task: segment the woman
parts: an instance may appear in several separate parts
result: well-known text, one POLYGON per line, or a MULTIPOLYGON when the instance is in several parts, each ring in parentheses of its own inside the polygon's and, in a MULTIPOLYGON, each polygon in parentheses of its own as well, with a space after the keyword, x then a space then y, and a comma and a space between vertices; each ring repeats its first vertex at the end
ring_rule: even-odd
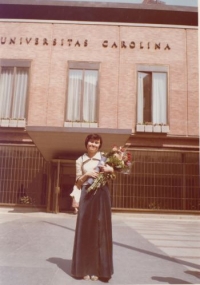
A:
MULTIPOLYGON (((108 281, 113 273, 112 248, 112 236, 111 213, 111 207, 109 190, 107 184, 96 191, 86 192, 89 185, 88 179, 95 178, 98 176, 98 172, 94 170, 102 159, 100 151, 99 151, 102 145, 102 138, 97 134, 91 134, 86 137, 85 144, 87 151, 84 155, 78 158, 76 162, 76 169, 77 183, 82 184, 81 195, 77 220, 72 263, 72 275, 77 278, 82 278, 86 280, 90 279, 94 281, 100 279, 108 281)), ((101 166, 101 172, 113 172, 113 168, 108 165, 101 166)))

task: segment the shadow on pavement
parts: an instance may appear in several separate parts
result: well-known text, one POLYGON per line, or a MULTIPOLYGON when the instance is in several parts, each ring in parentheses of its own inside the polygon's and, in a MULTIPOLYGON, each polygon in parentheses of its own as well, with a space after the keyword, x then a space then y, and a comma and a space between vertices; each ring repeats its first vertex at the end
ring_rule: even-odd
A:
MULTIPOLYGON (((200 265, 189 262, 182 260, 170 257, 165 255, 152 252, 142 249, 141 249, 131 246, 119 243, 120 242, 113 242, 114 245, 122 246, 123 247, 136 251, 153 256, 155 256, 155 257, 170 261, 171 262, 172 262, 188 266, 198 269, 200 269, 200 265)), ((180 283, 175 283, 178 284, 180 283)))
POLYGON ((191 274, 189 275, 195 276, 195 277, 200 279, 200 271, 190 271, 188 270, 184 272, 187 274, 191 274))
POLYGON ((50 222, 43 221, 43 223, 50 224, 51 225, 58 226, 62 228, 64 228, 71 231, 75 232, 76 231, 72 228, 71 228, 64 226, 60 225, 50 222))
POLYGON ((61 258, 56 257, 52 257, 52 258, 47 259, 47 261, 57 265, 57 266, 67 274, 71 276, 71 262, 73 261, 69 260, 68 260, 61 258))
POLYGON ((170 277, 162 277, 154 276, 153 275, 152 280, 160 281, 158 282, 164 282, 170 284, 194 284, 189 282, 188 282, 181 279, 170 277))
MULTIPOLYGON (((145 254, 146 254, 172 262, 180 264, 187 266, 192 267, 196 269, 200 269, 200 265, 196 264, 186 261, 170 257, 169 256, 157 253, 156 253, 142 249, 138 248, 128 245, 113 241, 113 244, 119 246, 132 250, 145 254)), ((68 230, 75 231, 74 229, 70 228, 60 225, 48 222, 44 222, 55 226, 58 226, 64 228, 68 230)), ((191 271, 189 271, 185 273, 192 274, 191 271)), ((176 284, 181 284, 179 283, 173 283, 176 284)), ((186 284, 191 284, 189 283, 183 283, 186 284)), ((198 277, 195 275, 194 275, 194 276, 198 277)))

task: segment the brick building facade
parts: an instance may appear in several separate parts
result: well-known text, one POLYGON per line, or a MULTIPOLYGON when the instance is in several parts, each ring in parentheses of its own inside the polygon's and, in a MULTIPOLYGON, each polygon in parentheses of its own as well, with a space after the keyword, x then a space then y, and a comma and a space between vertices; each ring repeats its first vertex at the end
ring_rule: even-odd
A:
MULTIPOLYGON (((2 99, 2 106, 10 108, 7 114, 1 110, 1 122, 0 133, 2 189, 3 196, 1 204, 22 204, 26 196, 30 205, 45 206, 49 212, 70 209, 69 193, 74 182, 74 161, 84 150, 84 139, 87 133, 96 132, 103 135, 105 151, 115 144, 125 144, 132 151, 134 162, 129 180, 120 176, 119 180, 112 185, 111 190, 113 201, 113 208, 137 209, 190 210, 199 210, 200 205, 198 192, 199 186, 199 111, 198 30, 195 24, 182 23, 174 24, 174 20, 179 13, 191 12, 191 17, 198 14, 195 9, 177 10, 165 9, 161 5, 160 12, 176 12, 169 23, 140 23, 76 21, 34 20, 18 19, 4 20, 0 21, 1 40, 0 45, 1 73, 1 86, 7 86, 7 78, 14 83, 9 83, 13 90, 11 104, 2 99), (19 174, 16 166, 21 161, 24 153, 29 153, 27 148, 35 151, 35 146, 39 151, 35 157, 36 173, 29 179, 25 176, 19 179, 19 174), (13 98, 20 92, 15 92, 17 81, 26 80, 26 89, 23 102, 18 104, 13 98), (21 154, 16 159, 17 163, 9 161, 15 152, 13 148, 19 148, 21 154), (77 85, 80 90, 80 101, 71 101, 79 92, 73 91, 77 85), (10 176, 6 171, 6 162, 15 173, 10 176), (84 103, 87 98, 93 112, 92 116, 84 103), (14 109, 18 109, 24 103, 24 110, 17 112, 13 116, 14 109), (74 114, 76 104, 80 111, 77 118, 74 114), (84 89, 88 82, 91 91, 87 93, 84 89), (72 80, 79 80, 80 73, 82 77, 81 85, 72 80), (16 179, 18 184, 13 191, 12 186, 16 179), (20 69, 23 74, 18 80, 20 69), (38 184, 38 191, 33 187, 38 184)), ((32 163, 31 154, 27 163, 25 161, 20 171, 28 173, 32 163)), ((1 96, 6 96, 8 87, 1 88, 1 96)), ((140 13, 145 13, 145 9, 141 8, 140 13)), ((107 11, 110 7, 102 7, 107 11)), ((136 9, 132 4, 131 9, 136 9)))

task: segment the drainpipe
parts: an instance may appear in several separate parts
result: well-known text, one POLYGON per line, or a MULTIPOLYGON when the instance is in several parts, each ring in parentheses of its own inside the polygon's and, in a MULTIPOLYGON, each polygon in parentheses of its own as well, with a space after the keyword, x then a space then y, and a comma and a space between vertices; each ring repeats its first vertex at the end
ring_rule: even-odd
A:
POLYGON ((55 213, 57 214, 59 211, 59 207, 58 202, 59 202, 58 200, 60 191, 59 182, 60 178, 59 180, 60 174, 60 160, 58 160, 57 167, 57 177, 55 189, 55 213))
POLYGON ((182 178, 183 176, 182 181, 182 210, 186 210, 186 176, 185 161, 185 155, 186 154, 182 153, 182 174, 183 174, 182 178))
POLYGON ((51 180, 52 174, 52 166, 51 161, 48 168, 48 186, 47 201, 47 206, 46 211, 49 212, 50 212, 50 208, 51 196, 52 178, 51 180))

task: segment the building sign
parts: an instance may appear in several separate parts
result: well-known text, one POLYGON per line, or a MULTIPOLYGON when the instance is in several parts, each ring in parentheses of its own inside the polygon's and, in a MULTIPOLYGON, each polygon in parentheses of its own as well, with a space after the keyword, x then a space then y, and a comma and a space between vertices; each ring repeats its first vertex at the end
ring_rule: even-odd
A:
MULTIPOLYGON (((32 38, 28 37, 24 38, 20 37, 21 38, 11 37, 1 37, 0 45, 32 45, 39 46, 37 45, 50 46, 48 45, 57 46, 79 47, 87 47, 89 46, 89 42, 87 39, 83 40, 65 39, 58 39, 54 38, 53 40, 50 40, 46 38, 40 39, 42 38, 32 38)), ((117 48, 126 49, 141 49, 170 50, 171 48, 169 44, 168 43, 154 42, 144 42, 128 41, 124 41, 124 40, 120 42, 119 43, 107 40, 105 40, 100 44, 102 48, 106 48, 119 49, 117 48)))
MULTIPOLYGON (((171 49, 169 45, 170 44, 161 44, 160 42, 156 43, 146 42, 140 42, 130 41, 132 42, 125 41, 121 41, 120 46, 120 47, 125 49, 128 48, 133 49, 137 48, 142 49, 162 49, 166 50, 166 49, 170 50, 171 49)), ((109 47, 114 48, 118 48, 118 44, 115 42, 112 43, 111 41, 110 44, 108 40, 105 40, 102 44, 103 47, 105 48, 109 47)))

